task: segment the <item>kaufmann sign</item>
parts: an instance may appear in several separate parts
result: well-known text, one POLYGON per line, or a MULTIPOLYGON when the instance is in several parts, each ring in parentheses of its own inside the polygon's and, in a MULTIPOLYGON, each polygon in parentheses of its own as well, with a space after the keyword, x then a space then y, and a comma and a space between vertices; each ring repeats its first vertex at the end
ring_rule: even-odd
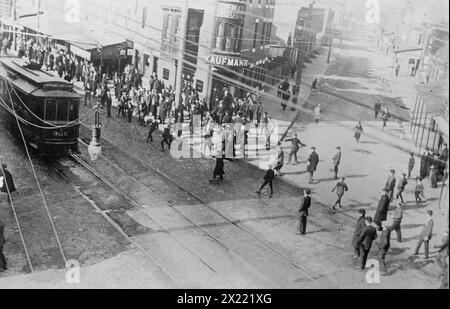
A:
POLYGON ((228 67, 245 67, 249 66, 249 61, 246 59, 241 58, 231 57, 216 55, 210 55, 206 57, 206 63, 210 65, 228 67))

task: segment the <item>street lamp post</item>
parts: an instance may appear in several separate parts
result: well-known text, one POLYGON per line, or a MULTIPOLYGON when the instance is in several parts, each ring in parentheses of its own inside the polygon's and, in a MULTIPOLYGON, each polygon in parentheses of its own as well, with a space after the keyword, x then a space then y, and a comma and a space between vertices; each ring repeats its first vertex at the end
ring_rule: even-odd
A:
POLYGON ((95 120, 93 129, 92 134, 92 139, 88 147, 88 151, 92 161, 96 161, 99 157, 101 153, 102 150, 100 142, 101 134, 101 125, 100 110, 100 106, 96 106, 98 107, 95 110, 95 120))

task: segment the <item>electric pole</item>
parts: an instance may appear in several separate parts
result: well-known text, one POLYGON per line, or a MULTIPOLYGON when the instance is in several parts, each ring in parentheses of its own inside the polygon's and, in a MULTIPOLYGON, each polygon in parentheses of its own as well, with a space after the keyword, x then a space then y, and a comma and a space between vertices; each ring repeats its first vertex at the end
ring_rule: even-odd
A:
POLYGON ((176 79, 174 89, 175 87, 175 98, 177 107, 179 106, 181 101, 182 87, 182 77, 184 65, 184 51, 186 36, 188 17, 188 8, 189 10, 188 0, 184 0, 185 4, 181 16, 181 39, 179 39, 178 53, 178 62, 176 70, 176 79))
POLYGON ((41 0, 38 0, 37 5, 37 28, 39 31, 40 27, 40 14, 41 4, 41 0))

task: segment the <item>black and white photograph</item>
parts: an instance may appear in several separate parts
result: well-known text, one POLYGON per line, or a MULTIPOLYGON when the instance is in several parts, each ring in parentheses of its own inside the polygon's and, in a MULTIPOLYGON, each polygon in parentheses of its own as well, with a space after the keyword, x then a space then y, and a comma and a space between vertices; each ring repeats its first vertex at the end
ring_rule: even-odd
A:
POLYGON ((449 0, 0 0, 0 290, 136 290, 179 291, 166 300, 174 305, 193 304, 202 307, 223 304, 278 304, 279 298, 271 290, 436 290, 449 288, 449 0))

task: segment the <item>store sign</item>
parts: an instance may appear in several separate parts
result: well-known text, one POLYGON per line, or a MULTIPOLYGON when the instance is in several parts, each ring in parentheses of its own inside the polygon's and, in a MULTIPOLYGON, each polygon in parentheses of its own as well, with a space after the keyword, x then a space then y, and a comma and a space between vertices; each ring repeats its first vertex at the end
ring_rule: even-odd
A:
POLYGON ((216 15, 217 17, 234 19, 242 19, 243 17, 242 13, 245 9, 245 5, 234 3, 219 2, 217 6, 217 11, 216 15))
POLYGON ((200 93, 202 93, 204 88, 204 82, 201 80, 197 80, 196 83, 196 91, 200 93))
POLYGON ((232 57, 223 56, 215 55, 210 55, 206 57, 206 63, 210 65, 228 67, 245 67, 249 66, 249 61, 245 59, 232 57))

